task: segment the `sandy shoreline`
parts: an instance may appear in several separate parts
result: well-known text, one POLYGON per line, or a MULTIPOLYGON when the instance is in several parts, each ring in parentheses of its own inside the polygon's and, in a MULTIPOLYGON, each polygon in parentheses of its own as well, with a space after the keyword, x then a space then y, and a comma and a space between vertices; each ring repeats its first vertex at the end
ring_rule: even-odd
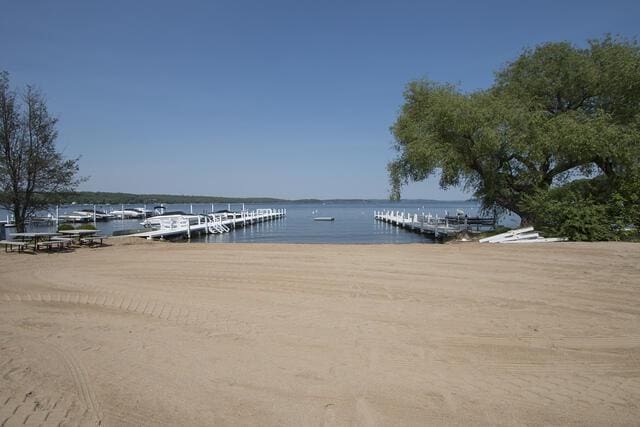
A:
POLYGON ((364 245, 179 244, 119 241, 114 246, 58 254, 0 254, 0 425, 72 424, 137 425, 286 425, 578 424, 583 425, 637 424, 640 411, 640 245, 616 243, 528 245, 364 245))

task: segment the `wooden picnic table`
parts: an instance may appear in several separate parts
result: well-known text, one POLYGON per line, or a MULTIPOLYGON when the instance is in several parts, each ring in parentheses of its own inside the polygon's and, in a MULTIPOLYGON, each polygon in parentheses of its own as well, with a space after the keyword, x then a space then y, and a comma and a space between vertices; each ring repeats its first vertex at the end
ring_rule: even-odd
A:
POLYGON ((83 237, 95 235, 97 232, 97 230, 90 230, 76 229, 74 230, 63 230, 59 231, 59 233, 65 235, 73 237, 71 238, 76 238, 79 244, 82 237, 83 237))
POLYGON ((23 242, 32 242, 34 251, 37 251, 39 242, 41 244, 43 240, 59 235, 58 233, 44 232, 24 232, 20 233, 11 233, 12 238, 19 240, 23 242))
POLYGON ((80 244, 92 245, 98 241, 100 242, 100 245, 102 245, 104 239, 107 239, 107 237, 102 235, 98 235, 98 230, 89 230, 77 229, 75 230, 61 230, 60 233, 71 237, 77 239, 77 243, 80 244))
POLYGON ((41 238, 48 238, 59 235, 59 233, 45 232, 24 232, 20 233, 11 233, 11 235, 14 239, 25 240, 33 240, 37 241, 41 238))

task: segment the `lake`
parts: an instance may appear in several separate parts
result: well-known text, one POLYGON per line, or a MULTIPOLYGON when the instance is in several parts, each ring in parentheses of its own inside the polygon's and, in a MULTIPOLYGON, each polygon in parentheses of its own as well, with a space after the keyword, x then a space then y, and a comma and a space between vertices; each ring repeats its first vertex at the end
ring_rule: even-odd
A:
MULTIPOLYGON (((373 220, 374 212, 384 210, 403 211, 407 213, 422 213, 443 216, 447 213, 455 215, 457 209, 461 209, 470 216, 478 215, 478 204, 473 201, 444 201, 410 200, 395 202, 378 200, 376 201, 338 201, 315 203, 244 204, 245 209, 249 211, 262 208, 287 209, 287 215, 284 219, 257 224, 232 230, 228 233, 197 236, 192 238, 192 242, 213 243, 324 243, 387 244, 410 243, 434 243, 423 235, 416 234, 382 222, 373 220), (335 221, 314 221, 313 217, 326 216, 334 217, 335 221)), ((102 234, 111 235, 114 231, 141 228, 140 219, 116 220, 95 223, 102 234)), ((187 212, 200 213, 211 212, 212 204, 171 204, 165 206, 168 211, 181 210, 187 212)), ((58 208, 60 215, 84 208, 93 209, 93 205, 72 205, 58 208)), ((241 211, 243 204, 214 204, 213 210, 228 209, 241 211)), ((519 220, 514 216, 507 216, 501 219, 501 223, 510 226, 516 226, 519 220)), ((29 228, 34 231, 54 231, 55 225, 34 225, 29 228)), ((120 209, 120 205, 105 206, 96 204, 96 209, 108 212, 112 210, 120 209)), ((4 219, 6 212, 0 212, 0 219, 4 219)), ((55 216, 55 208, 48 212, 55 216)))

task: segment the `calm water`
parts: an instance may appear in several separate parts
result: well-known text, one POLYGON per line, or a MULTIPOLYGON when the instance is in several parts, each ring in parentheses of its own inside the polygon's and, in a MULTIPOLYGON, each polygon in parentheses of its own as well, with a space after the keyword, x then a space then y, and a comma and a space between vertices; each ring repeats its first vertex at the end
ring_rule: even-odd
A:
MULTIPOLYGON (((402 201, 398 202, 374 201, 360 202, 328 202, 316 204, 290 204, 284 203, 268 204, 245 204, 245 209, 250 211, 261 208, 287 209, 287 217, 283 219, 254 225, 236 229, 224 234, 208 235, 192 238, 192 242, 225 243, 229 242, 246 243, 353 243, 366 244, 389 243, 433 243, 428 238, 373 219, 374 211, 385 210, 403 211, 409 213, 430 213, 434 215, 444 216, 446 211, 454 215, 457 209, 462 209, 471 216, 477 214, 478 207, 475 202, 402 201), (318 216, 334 216, 335 221, 328 222, 312 220, 318 216)), ((95 224, 103 233, 109 235, 118 230, 142 228, 140 219, 135 220, 112 220, 95 224)), ((211 212, 212 204, 194 204, 192 205, 165 205, 168 211, 179 210, 196 213, 211 212)), ((60 207, 59 211, 61 215, 79 209, 86 208, 93 209, 93 205, 60 207)), ((31 229, 39 231, 53 231, 54 226, 40 225, 31 229)), ((501 220, 506 225, 516 225, 517 219, 513 217, 506 217, 501 220)), ((120 206, 99 206, 95 209, 106 211, 120 209, 120 206)), ((227 204, 215 204, 214 210, 227 209, 227 204)), ((242 204, 231 204, 231 210, 242 210, 242 204)), ((0 219, 4 219, 6 212, 0 212, 0 219)), ((51 212, 55 216, 55 208, 51 212)))

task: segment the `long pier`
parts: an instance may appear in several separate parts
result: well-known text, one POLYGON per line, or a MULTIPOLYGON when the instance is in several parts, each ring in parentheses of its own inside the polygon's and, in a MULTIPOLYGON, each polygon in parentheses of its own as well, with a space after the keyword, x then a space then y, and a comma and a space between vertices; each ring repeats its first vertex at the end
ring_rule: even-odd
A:
POLYGON ((149 239, 182 236, 189 238, 195 233, 215 234, 228 232, 232 229, 258 223, 280 219, 286 217, 286 209, 257 209, 256 211, 228 212, 203 215, 175 215, 159 219, 158 227, 152 230, 129 235, 135 237, 143 237, 149 239))
POLYGON ((443 217, 421 214, 405 214, 405 212, 393 211, 381 211, 373 213, 375 220, 384 222, 418 233, 426 235, 440 241, 455 237, 459 234, 468 230, 468 225, 460 222, 451 223, 447 217, 443 217))

